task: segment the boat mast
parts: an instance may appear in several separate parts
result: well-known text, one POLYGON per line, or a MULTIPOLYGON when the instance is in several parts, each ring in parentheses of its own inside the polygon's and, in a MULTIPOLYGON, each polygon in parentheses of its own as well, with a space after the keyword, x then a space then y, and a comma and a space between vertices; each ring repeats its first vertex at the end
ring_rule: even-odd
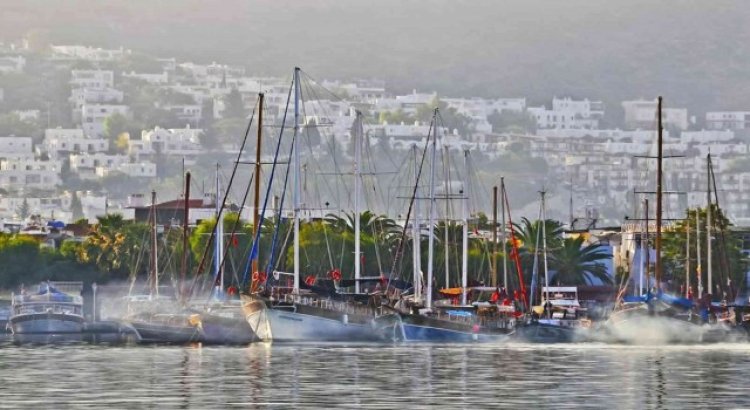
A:
POLYGON ((355 293, 360 294, 361 265, 361 222, 360 217, 361 211, 360 207, 361 183, 361 154, 363 129, 362 124, 362 115, 360 111, 356 111, 354 141, 354 209, 354 231, 355 238, 354 263, 355 293))
POLYGON ((156 225, 157 221, 156 212, 156 194, 155 190, 152 190, 151 201, 151 220, 150 222, 151 234, 151 296, 158 296, 158 259, 157 248, 158 234, 156 225))
POLYGON ((702 263, 701 248, 700 215, 700 210, 696 208, 696 237, 697 259, 697 265, 696 270, 697 274, 698 296, 701 297, 703 296, 702 263))
MULTIPOLYGON (((507 293, 508 285, 508 265, 507 250, 506 227, 506 215, 505 202, 501 201, 501 228, 500 232, 502 245, 503 259, 503 285, 507 293)), ((496 208, 497 200, 497 187, 494 187, 494 202, 496 208)), ((503 193, 505 190, 504 177, 501 177, 501 189, 503 193)), ((496 262, 496 256, 494 260, 496 262)))
POLYGON ((686 270, 685 275, 686 275, 685 282, 685 297, 688 298, 690 289, 690 224, 689 211, 688 213, 688 217, 686 220, 686 257, 685 266, 686 270))
POLYGON ((713 295, 712 271, 712 211, 711 188, 710 181, 711 183, 711 156, 709 152, 707 156, 707 200, 706 234, 706 238, 707 256, 706 260, 707 268, 707 292, 709 295, 713 295))
POLYGON ((435 108, 433 116, 434 133, 431 156, 429 192, 429 206, 428 227, 429 231, 428 236, 428 259, 426 299, 426 308, 432 308, 432 302, 433 271, 434 243, 435 205, 435 176, 438 127, 437 117, 438 115, 438 108, 435 108))
POLYGON ((300 224, 299 222, 301 201, 300 194, 300 181, 301 177, 300 170, 300 159, 298 139, 299 135, 299 99, 300 101, 299 67, 295 67, 294 72, 294 125, 293 148, 294 156, 293 161, 294 177, 293 196, 294 238, 293 242, 294 264, 294 286, 293 290, 295 294, 299 294, 300 278, 300 249, 299 245, 300 239, 300 224))
MULTIPOLYGON (((497 216, 498 186, 493 186, 493 209, 492 232, 492 247, 491 270, 492 275, 491 282, 492 286, 496 288, 497 286, 497 231, 498 225, 497 216)), ((507 274, 504 278, 504 286, 507 286, 507 274)), ((503 183, 503 178, 501 178, 501 186, 503 183)), ((503 249, 505 249, 505 244, 503 244, 503 249)), ((503 211, 503 220, 505 215, 503 211)), ((503 225, 503 232, 504 230, 504 223, 503 225)), ((504 208, 504 202, 503 204, 503 210, 504 208)))
POLYGON ((640 244, 641 252, 639 264, 640 274, 638 291, 635 295, 640 296, 643 296, 644 276, 644 265, 647 272, 648 268, 648 234, 647 211, 648 207, 647 203, 647 199, 643 199, 643 206, 646 222, 641 221, 640 244))
POLYGON ((181 279, 179 286, 179 298, 186 301, 186 296, 184 287, 185 285, 188 266, 189 228, 189 210, 191 175, 190 171, 185 174, 184 200, 183 221, 182 256, 181 279))
POLYGON ((546 229, 546 209, 545 200, 546 192, 543 188, 540 193, 541 195, 541 211, 542 217, 541 221, 542 225, 542 250, 544 266, 545 288, 545 301, 549 300, 549 284, 548 269, 547 252, 546 229))
MULTIPOLYGON (((413 245, 413 264, 414 270, 413 274, 415 302, 417 301, 421 301, 422 292, 421 261, 421 234, 419 212, 419 203, 417 202, 414 207, 414 217, 412 225, 413 245)), ((412 148, 414 152, 415 160, 415 180, 418 176, 418 164, 417 160, 418 154, 416 144, 412 148)), ((419 184, 418 178, 414 184, 419 184)))
POLYGON ((656 237, 655 241, 656 255, 655 277, 656 287, 657 291, 661 289, 662 261, 661 260, 662 220, 662 212, 663 178, 662 174, 663 150, 662 108, 662 98, 660 95, 657 100, 657 126, 658 130, 657 173, 657 191, 656 228, 656 237))
POLYGON ((650 256, 650 248, 649 241, 650 237, 649 226, 649 203, 648 199, 644 199, 645 228, 646 254, 646 262, 645 266, 646 270, 646 293, 649 293, 651 288, 650 283, 651 285, 650 256))
MULTIPOLYGON (((253 236, 254 240, 257 240, 260 227, 260 216, 259 212, 260 204, 261 161, 261 155, 262 133, 263 123, 264 101, 264 93, 259 93, 258 112, 257 138, 256 143, 256 156, 254 174, 254 200, 253 223, 253 236)), ((252 259, 252 272, 254 273, 259 271, 258 257, 252 259)), ((259 246, 253 245, 257 250, 259 246)))
POLYGON ((450 250, 449 241, 450 219, 451 185, 450 182, 450 168, 448 147, 444 145, 444 162, 443 160, 444 168, 445 205, 444 234, 444 242, 445 248, 444 252, 445 272, 445 287, 446 289, 450 288, 449 277, 449 260, 450 250))
POLYGON ((469 160, 469 150, 464 150, 465 168, 465 173, 463 185, 463 190, 464 194, 462 211, 463 215, 462 238, 462 281, 461 285, 462 289, 462 295, 461 304, 466 306, 467 302, 468 270, 468 241, 469 197, 469 177, 468 175, 470 167, 469 160))
POLYGON ((215 195, 215 199, 216 219, 217 217, 216 226, 215 257, 215 277, 218 278, 217 287, 217 296, 219 296, 223 293, 224 283, 224 271, 222 268, 222 261, 224 250, 223 214, 221 211, 221 204, 219 199, 221 195, 220 178, 220 166, 218 162, 216 165, 215 195))

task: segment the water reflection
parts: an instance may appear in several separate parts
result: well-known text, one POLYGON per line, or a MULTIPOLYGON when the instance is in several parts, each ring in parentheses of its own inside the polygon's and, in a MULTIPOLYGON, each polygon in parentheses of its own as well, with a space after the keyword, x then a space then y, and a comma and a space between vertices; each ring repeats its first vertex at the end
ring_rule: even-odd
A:
POLYGON ((444 408, 686 408, 749 407, 750 400, 745 393, 744 381, 750 376, 750 345, 647 347, 590 345, 572 346, 501 345, 497 346, 473 345, 440 346, 432 345, 279 345, 257 344, 244 348, 196 347, 100 347, 83 345, 54 347, 0 347, 0 368, 5 377, 0 386, 1 406, 57 408, 217 408, 221 407, 280 408, 417 408, 430 406, 444 408))

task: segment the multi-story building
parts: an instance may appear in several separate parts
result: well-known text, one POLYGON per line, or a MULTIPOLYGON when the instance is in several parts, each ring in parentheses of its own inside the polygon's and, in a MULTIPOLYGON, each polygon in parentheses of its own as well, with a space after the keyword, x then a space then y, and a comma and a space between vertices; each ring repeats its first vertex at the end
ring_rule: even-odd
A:
POLYGON ((126 105, 104 104, 92 104, 86 103, 81 107, 82 127, 86 134, 94 136, 103 136, 105 129, 105 120, 109 117, 115 114, 119 114, 127 117, 130 113, 129 107, 126 105))
POLYGON ((82 122, 82 107, 86 104, 119 104, 123 102, 124 96, 123 92, 112 88, 74 88, 71 92, 71 96, 69 100, 73 106, 73 120, 76 122, 82 122))
POLYGON ((537 122, 537 129, 596 129, 599 125, 599 120, 604 116, 604 104, 600 101, 591 101, 587 99, 581 100, 574 100, 570 98, 558 98, 554 97, 551 110, 543 106, 537 107, 529 107, 527 110, 537 122))
POLYGON ((96 153, 70 154, 69 159, 71 171, 75 173, 82 179, 93 179, 98 177, 97 170, 100 167, 115 169, 121 165, 130 162, 128 155, 114 154, 108 154, 101 152, 96 153))
POLYGON ((719 111, 715 112, 706 112, 706 127, 710 130, 741 130, 750 129, 750 111, 719 111))
POLYGON ((139 80, 154 85, 163 85, 169 83, 169 77, 168 72, 165 71, 161 73, 137 73, 133 71, 129 72, 123 72, 122 75, 123 78, 129 78, 139 80))
POLYGON ((8 160, 13 159, 32 159, 34 158, 32 137, 2 137, 0 140, 0 159, 4 159, 8 160))
POLYGON ((23 73, 26 63, 26 58, 20 55, 4 55, 0 57, 0 73, 6 74, 9 73, 23 73))
POLYGON ((74 58, 85 60, 98 62, 107 61, 116 61, 131 53, 131 51, 122 48, 116 49, 105 49, 79 45, 53 45, 51 47, 53 52, 57 57, 74 58))
MULTIPOLYGON (((622 103, 625 116, 624 115, 625 126, 629 128, 656 129, 657 109, 657 100, 642 100, 624 101, 622 103)), ((664 127, 674 127, 681 130, 687 129, 689 125, 688 110, 684 108, 662 107, 662 121, 664 127)))
POLYGON ((33 159, 21 159, 17 160, 0 160, 0 184, 7 189, 41 189, 45 190, 54 189, 60 182, 60 165, 59 161, 45 161, 33 159))
POLYGON ((70 83, 73 88, 114 88, 114 73, 110 70, 71 70, 71 79, 70 83))
POLYGON ((64 158, 70 153, 91 153, 104 152, 109 149, 109 141, 102 138, 95 138, 87 136, 82 129, 68 129, 56 128, 45 130, 45 136, 41 145, 40 154, 44 152, 48 154, 50 158, 57 159, 64 158))

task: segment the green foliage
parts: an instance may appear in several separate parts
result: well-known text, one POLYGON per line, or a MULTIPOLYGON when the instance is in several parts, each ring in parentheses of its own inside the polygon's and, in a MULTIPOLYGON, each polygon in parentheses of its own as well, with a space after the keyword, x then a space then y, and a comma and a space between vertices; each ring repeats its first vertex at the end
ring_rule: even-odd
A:
POLYGON ((236 119, 243 119, 243 120, 249 116, 249 113, 245 107, 240 92, 236 88, 232 88, 229 94, 224 97, 224 101, 225 107, 223 113, 223 118, 236 119))
POLYGON ((536 121, 532 116, 525 112, 519 112, 508 110, 502 110, 501 112, 495 111, 487 117, 488 122, 492 125, 493 132, 498 133, 521 133, 523 134, 536 132, 536 121))
POLYGON ((17 114, 10 113, 0 115, 0 137, 12 136, 21 137, 30 137, 35 141, 40 141, 43 135, 43 131, 37 121, 27 121, 21 120, 17 114))
POLYGON ((585 285, 594 283, 592 279, 596 278, 605 284, 611 284, 613 280, 608 276, 606 267, 601 261, 611 258, 611 256, 597 244, 592 244, 584 245, 584 237, 578 237, 576 238, 565 238, 558 249, 554 249, 552 253, 551 267, 556 273, 550 278, 551 284, 566 285, 585 285))
POLYGON ((20 205, 16 211, 16 212, 21 219, 25 219, 30 216, 30 212, 31 212, 29 203, 28 202, 27 198, 24 198, 21 205, 20 205))
POLYGON ((77 220, 83 217, 83 213, 82 204, 78 196, 74 190, 72 195, 70 209, 72 213, 72 217, 77 220))
POLYGON ((378 119, 379 123, 398 124, 402 123, 407 124, 412 124, 416 121, 415 117, 405 113, 400 109, 394 111, 385 111, 381 112, 378 119))
MULTIPOLYGON (((701 246, 702 278, 705 291, 709 291, 707 285, 707 257, 706 234, 707 208, 688 209, 685 220, 677 221, 671 229, 663 234, 662 244, 663 280, 685 285, 685 269, 687 245, 687 228, 690 227, 690 241, 689 252, 691 284, 696 295, 697 282, 698 259, 696 241, 696 215, 700 216, 701 246)), ((714 288, 711 293, 717 295, 726 290, 727 279, 731 280, 735 291, 744 281, 744 275, 747 270, 748 264, 747 258, 742 252, 742 239, 740 234, 731 230, 732 223, 727 219, 722 210, 714 204, 712 208, 712 250, 712 272, 714 288)))

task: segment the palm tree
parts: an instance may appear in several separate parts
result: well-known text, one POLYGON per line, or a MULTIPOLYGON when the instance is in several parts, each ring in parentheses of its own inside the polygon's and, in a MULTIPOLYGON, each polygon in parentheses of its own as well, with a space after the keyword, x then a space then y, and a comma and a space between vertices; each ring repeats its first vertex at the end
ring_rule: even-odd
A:
POLYGON ((602 261, 610 259, 611 255, 596 244, 591 244, 583 246, 584 240, 582 236, 575 238, 566 238, 561 241, 561 246, 553 251, 551 255, 551 268, 555 271, 553 276, 550 278, 551 282, 566 285, 581 285, 592 284, 596 278, 606 284, 611 284, 612 280, 607 273, 607 269, 602 261))
MULTIPOLYGON (((539 238, 539 252, 542 248, 542 238, 541 234, 542 224, 541 220, 532 221, 524 217, 520 224, 514 224, 516 233, 515 237, 519 244, 519 257, 525 282, 530 284, 533 267, 534 256, 537 250, 537 238, 539 238)), ((544 223, 544 231, 546 238, 546 246, 549 251, 561 247, 563 229, 562 224, 558 221, 547 219, 544 223)), ((513 246, 509 243, 508 247, 509 249, 513 246)))

